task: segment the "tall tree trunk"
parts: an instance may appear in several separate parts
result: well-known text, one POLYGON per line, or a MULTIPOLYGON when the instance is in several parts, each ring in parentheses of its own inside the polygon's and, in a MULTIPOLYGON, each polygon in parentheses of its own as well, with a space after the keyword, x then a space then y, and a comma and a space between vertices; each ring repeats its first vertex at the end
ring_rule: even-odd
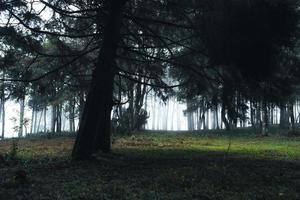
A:
POLYGON ((288 105, 288 110, 290 121, 290 125, 289 127, 290 131, 295 131, 295 120, 293 107, 293 103, 291 100, 288 105))
POLYGON ((202 116, 203 130, 207 130, 206 120, 205 113, 204 111, 202 114, 202 116))
POLYGON ((75 120, 74 122, 75 114, 75 110, 74 112, 75 108, 74 109, 75 105, 75 102, 73 98, 69 100, 69 131, 71 132, 75 132, 75 120))
POLYGON ((191 110, 192 105, 192 101, 188 99, 187 99, 186 103, 187 102, 186 106, 187 104, 187 109, 186 113, 187 117, 188 130, 190 131, 194 130, 194 121, 193 112, 191 110))
MULTIPOLYGON (((2 111, 2 104, 3 102, 0 98, 0 119, 1 121, 2 111)), ((1 136, 2 141, 4 138, 4 136, 1 136)))
POLYGON ((166 108, 165 112, 164 127, 163 129, 166 130, 168 130, 168 125, 169 111, 169 100, 165 106, 165 110, 166 108))
POLYGON ((57 104, 56 107, 56 131, 57 133, 61 133, 62 131, 62 104, 57 104))
POLYGON ((37 133, 37 117, 38 111, 35 107, 34 115, 33 128, 33 133, 37 133))
POLYGON ((85 94, 84 92, 80 92, 79 99, 79 108, 78 106, 79 113, 79 124, 78 124, 80 127, 80 123, 82 120, 83 112, 84 110, 85 100, 86 102, 85 98, 85 94))
POLYGON ((207 129, 206 127, 207 131, 210 127, 210 109, 207 109, 206 116, 206 125, 207 129))
POLYGON ((23 133, 24 119, 25 103, 25 96, 22 96, 20 100, 20 113, 19 126, 19 130, 18 137, 20 137, 18 138, 23 137, 23 133))
POLYGON ((273 125, 274 123, 274 107, 271 103, 270 108, 270 125, 273 125))
MULTIPOLYGON (((116 0, 107 2, 110 7, 109 17, 104 31, 104 36, 101 50, 98 57, 98 61, 94 70, 89 92, 86 102, 78 133, 76 139, 72 154, 73 159, 88 159, 92 154, 98 150, 101 150, 108 153, 111 149, 111 117, 113 89, 114 77, 117 70, 115 66, 116 62, 115 61, 118 41, 119 41, 122 17, 122 9, 125 3, 125 0, 116 0)), ((102 10, 98 10, 98 12, 102 12, 102 10)))
POLYGON ((56 105, 51 105, 51 132, 52 134, 55 133, 56 121, 57 114, 56 113, 56 105))
POLYGON ((44 111, 44 133, 48 132, 47 131, 47 106, 45 106, 44 111))
POLYGON ((217 130, 220 129, 219 124, 218 110, 218 104, 216 104, 215 107, 215 119, 216 127, 215 127, 217 130))
POLYGON ((288 129, 289 127, 289 116, 287 106, 285 104, 281 103, 280 106, 280 128, 284 129, 288 129))
MULTIPOLYGON (((6 100, 5 95, 5 82, 3 81, 2 84, 3 84, 1 88, 1 106, 2 114, 1 112, 2 116, 2 133, 1 135, 3 140, 5 136, 5 104, 6 100)), ((5 71, 3 67, 2 75, 2 79, 4 80, 5 78, 5 71)))
POLYGON ((5 99, 3 96, 2 109, 2 136, 3 140, 5 136, 5 113, 6 115, 5 106, 5 99))
POLYGON ((256 122, 255 123, 257 128, 258 126, 258 132, 260 129, 262 124, 261 123, 262 118, 261 116, 262 112, 261 114, 262 108, 260 103, 256 103, 256 114, 255 118, 256 122))
POLYGON ((39 132, 40 128, 41 121, 42 119, 43 111, 44 110, 40 111, 40 114, 38 123, 37 128, 37 132, 39 132))
POLYGON ((156 106, 155 95, 153 95, 151 99, 152 103, 152 130, 155 130, 155 126, 156 114, 156 106))
POLYGON ((226 114, 225 105, 224 104, 222 105, 221 116, 222 120, 225 126, 225 129, 229 131, 230 129, 231 131, 231 127, 229 123, 227 117, 226 119, 226 114))
POLYGON ((262 114, 261 119, 261 133, 263 136, 267 136, 268 134, 268 109, 266 101, 265 100, 260 104, 262 104, 261 109, 262 114))
POLYGON ((255 115, 255 110, 252 102, 250 102, 250 121, 252 128, 255 128, 255 119, 254 121, 255 115))
POLYGON ((32 109, 31 120, 31 125, 30 132, 32 135, 33 131, 34 117, 35 109, 35 105, 33 105, 32 109))

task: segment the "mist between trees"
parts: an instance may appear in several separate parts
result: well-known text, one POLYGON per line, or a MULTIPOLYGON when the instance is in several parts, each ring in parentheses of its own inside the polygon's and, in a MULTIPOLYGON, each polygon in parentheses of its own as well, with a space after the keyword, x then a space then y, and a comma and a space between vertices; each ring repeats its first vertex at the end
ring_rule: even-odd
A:
POLYGON ((36 126, 51 117, 50 128, 44 127, 41 131, 52 133, 64 130, 63 126, 68 124, 70 132, 74 132, 78 128, 73 154, 73 159, 83 159, 100 150, 106 152, 111 151, 111 133, 128 133, 147 128, 156 129, 180 128, 182 120, 186 120, 186 128, 190 130, 198 129, 221 128, 229 130, 239 127, 252 126, 258 134, 267 135, 270 125, 277 124, 293 132, 299 120, 299 112, 298 93, 300 72, 298 43, 299 31, 299 0, 263 0, 239 1, 235 0, 195 1, 147 1, 135 0, 93 1, 87 0, 69 1, 8 1, 0 0, 0 17, 1 114, 5 118, 4 105, 7 100, 14 100, 20 104, 18 127, 19 137, 23 136, 25 125, 31 121, 34 126, 29 132, 38 132, 36 126), (32 110, 32 116, 29 120, 24 116, 25 100, 28 96, 28 105, 32 110), (176 114, 172 113, 175 109, 174 101, 186 105, 186 109, 177 109, 176 114), (173 120, 174 116, 183 114, 187 119, 173 120), (156 102, 164 102, 167 107, 160 107, 156 102), (50 109, 53 115, 47 116, 46 109, 50 109))

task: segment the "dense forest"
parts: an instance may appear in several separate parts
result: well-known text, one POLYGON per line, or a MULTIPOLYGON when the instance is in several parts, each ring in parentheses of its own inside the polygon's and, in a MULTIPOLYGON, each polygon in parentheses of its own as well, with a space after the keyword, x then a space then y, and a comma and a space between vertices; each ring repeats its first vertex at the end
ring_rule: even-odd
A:
MULTIPOLYGON (((20 139, 28 137, 39 136, 53 139, 59 135, 76 137, 70 153, 73 161, 90 160, 98 153, 110 153, 116 137, 126 137, 135 134, 129 140, 135 141, 138 134, 144 132, 147 124, 147 132, 156 129, 179 129, 182 118, 175 120, 173 115, 185 114, 188 132, 202 130, 206 135, 208 129, 218 130, 229 136, 244 128, 256 136, 268 136, 279 131, 283 136, 297 137, 300 120, 300 51, 299 47, 300 1, 296 0, 167 0, 154 0, 149 1, 133 0, 0 0, 0 103, 1 137, 4 142, 7 136, 6 127, 7 102, 14 101, 20 107, 12 120, 15 124, 14 128, 20 139), (175 110, 178 103, 186 105, 184 110, 175 110), (25 112, 29 107, 32 117, 25 117, 25 112), (162 109, 161 104, 166 106, 162 109)), ((17 144, 13 143, 11 152, 15 151, 17 144)), ((227 153, 232 146, 229 142, 227 153)), ((121 199, 116 196, 110 199, 121 199)))

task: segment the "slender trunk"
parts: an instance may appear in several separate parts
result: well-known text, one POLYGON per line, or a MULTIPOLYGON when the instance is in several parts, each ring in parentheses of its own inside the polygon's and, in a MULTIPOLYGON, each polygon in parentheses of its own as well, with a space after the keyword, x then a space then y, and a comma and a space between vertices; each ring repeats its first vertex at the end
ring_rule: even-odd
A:
MULTIPOLYGON (((85 96, 84 92, 82 92, 80 93, 79 102, 79 109, 78 107, 79 111, 79 122, 78 126, 80 126, 80 122, 82 121, 82 117, 84 109, 85 101, 85 96)), ((74 125, 75 127, 75 124, 74 125)))
MULTIPOLYGON (((108 20, 104 32, 103 44, 98 57, 98 61, 95 69, 93 73, 92 81, 82 117, 79 129, 73 149, 72 156, 75 159, 88 159, 92 154, 98 150, 101 150, 108 153, 111 149, 111 121, 110 114, 111 116, 114 78, 116 71, 115 64, 116 66, 115 58, 120 32, 122 16, 122 9, 125 2, 124 0, 107 1, 110 5, 110 10, 108 20)), ((97 11, 102 13, 102 10, 97 11)))
POLYGON ((51 132, 52 134, 55 133, 56 119, 56 115, 57 117, 56 112, 56 105, 51 105, 51 132))
POLYGON ((33 133, 37 133, 37 116, 38 112, 36 108, 35 107, 34 115, 33 128, 33 133))
POLYGON ((286 105, 282 103, 280 106, 280 128, 284 129, 288 129, 289 127, 289 117, 288 110, 286 105))
MULTIPOLYGON (((6 102, 5 95, 5 84, 3 83, 6 83, 3 80, 2 84, 3 84, 1 90, 1 97, 2 103, 1 101, 2 119, 2 139, 4 139, 5 135, 5 100, 6 102)), ((3 67, 2 75, 2 79, 4 80, 5 78, 5 71, 3 67)))
POLYGON ((207 128, 206 121, 205 112, 203 112, 202 116, 203 130, 206 130, 207 128))
POLYGON ((201 106, 198 110, 198 123, 197 127, 198 125, 198 130, 201 130, 202 128, 202 111, 201 106))
POLYGON ((40 113, 38 124, 37 127, 37 132, 39 132, 40 128, 40 126, 42 118, 43 113, 41 110, 40 113))
POLYGON ((206 126, 207 128, 205 129, 209 129, 210 127, 210 118, 209 120, 210 116, 210 110, 208 109, 206 113, 206 126))
POLYGON ((255 114, 255 110, 252 102, 250 102, 250 121, 252 128, 255 128, 255 119, 254 121, 255 114))
POLYGON ((267 136, 268 134, 268 112, 267 105, 266 101, 264 101, 260 104, 262 104, 261 107, 262 116, 261 117, 261 133, 263 136, 267 136))
POLYGON ((226 114, 225 105, 224 104, 222 105, 221 116, 222 120, 225 126, 225 128, 227 131, 231 130, 231 128, 227 118, 226 119, 226 114))
POLYGON ((293 102, 289 102, 288 106, 290 107, 288 107, 290 120, 290 125, 289 127, 290 131, 295 131, 295 120, 293 106, 293 102))
MULTIPOLYGON (((0 103, 0 112, 1 110, 0 115, 0 119, 1 121, 2 111, 2 106, 3 102, 0 98, 1 105, 0 103)), ((4 135, 2 135, 1 137, 2 141, 4 139, 4 135)))
POLYGON ((34 115, 35 109, 35 105, 33 105, 32 110, 31 119, 31 123, 30 132, 32 135, 33 131, 33 126, 34 122, 33 124, 34 120, 34 115))
POLYGON ((215 116, 216 128, 217 130, 220 129, 219 125, 219 121, 218 118, 219 120, 218 115, 218 104, 216 104, 215 107, 215 116))
POLYGON ((175 106, 174 102, 172 102, 172 106, 171 115, 171 128, 169 129, 174 130, 174 118, 175 106))
POLYGON ((23 137, 23 132, 24 120, 24 116, 25 100, 25 96, 23 96, 20 100, 20 112, 19 127, 19 131, 18 135, 19 139, 21 137, 23 137))
POLYGON ((187 116, 188 130, 191 131, 194 129, 194 123, 193 119, 194 120, 193 116, 193 112, 191 110, 192 104, 191 100, 187 99, 187 105, 186 103, 187 107, 187 111, 186 112, 187 116))
POLYGON ((261 124, 261 112, 262 108, 260 104, 261 103, 256 103, 256 117, 255 115, 256 122, 255 123, 257 128, 258 126, 258 130, 260 130, 261 124))
POLYGON ((57 104, 59 105, 56 105, 56 131, 57 133, 61 133, 62 129, 62 111, 61 113, 62 108, 61 110, 62 105, 61 104, 57 104))
POLYGON ((166 105, 165 117, 164 122, 164 130, 168 130, 168 122, 169 108, 169 100, 166 105))
POLYGON ((155 126, 156 114, 156 105, 155 96, 153 95, 151 99, 152 101, 152 130, 155 130, 155 126))
POLYGON ((74 132, 75 131, 75 127, 74 123, 75 124, 74 120, 75 116, 74 109, 75 104, 73 99, 69 100, 69 130, 70 132, 74 132))
POLYGON ((5 134, 5 113, 6 115, 5 106, 5 101, 3 97, 2 108, 2 137, 4 140, 5 134))
POLYGON ((47 106, 45 106, 44 111, 44 133, 48 132, 47 131, 47 117, 46 119, 47 115, 47 106))
POLYGON ((270 124, 273 125, 274 123, 274 108, 272 104, 270 107, 270 124))

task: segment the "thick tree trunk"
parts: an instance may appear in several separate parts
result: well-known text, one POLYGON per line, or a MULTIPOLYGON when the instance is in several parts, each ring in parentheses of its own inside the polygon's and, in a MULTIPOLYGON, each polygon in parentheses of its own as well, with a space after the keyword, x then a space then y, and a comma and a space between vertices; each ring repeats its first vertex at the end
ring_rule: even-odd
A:
MULTIPOLYGON (((103 44, 98 57, 98 61, 95 69, 93 73, 92 81, 86 102, 78 133, 75 142, 72 154, 73 159, 88 159, 92 154, 98 150, 101 150, 108 153, 111 149, 111 119, 112 101, 114 77, 116 73, 116 66, 115 55, 117 50, 117 46, 120 34, 122 15, 122 10, 125 0, 115 0, 113 1, 108 1, 110 9, 108 20, 104 32, 103 44)), ((97 11, 102 13, 102 10, 97 11)))

